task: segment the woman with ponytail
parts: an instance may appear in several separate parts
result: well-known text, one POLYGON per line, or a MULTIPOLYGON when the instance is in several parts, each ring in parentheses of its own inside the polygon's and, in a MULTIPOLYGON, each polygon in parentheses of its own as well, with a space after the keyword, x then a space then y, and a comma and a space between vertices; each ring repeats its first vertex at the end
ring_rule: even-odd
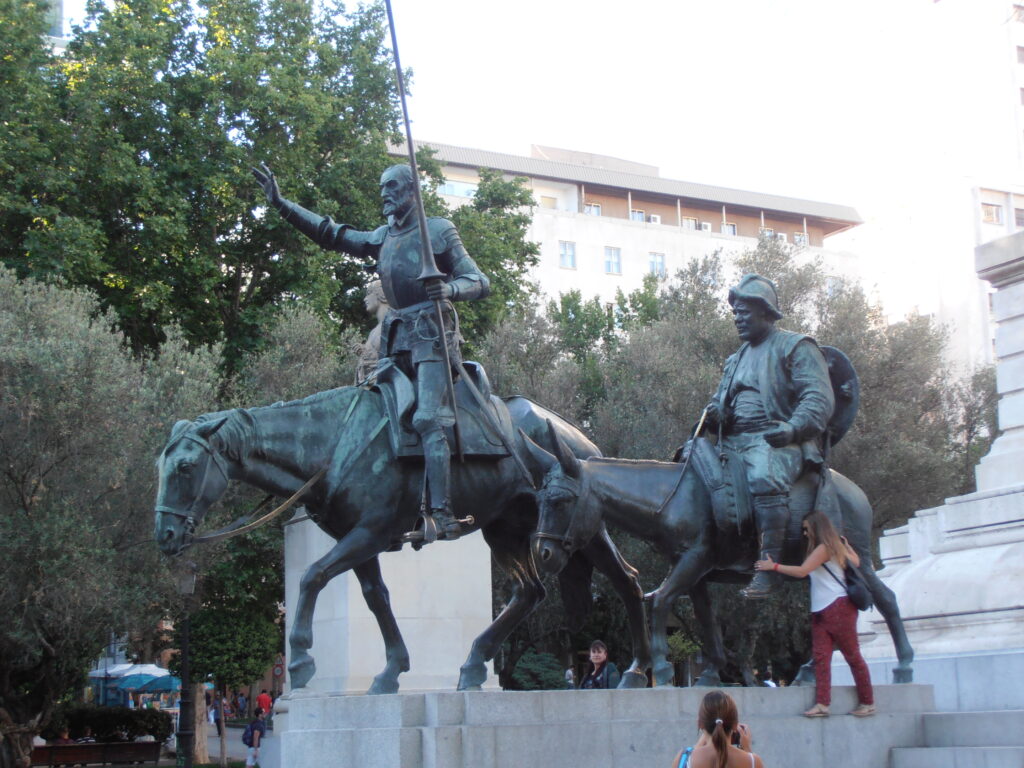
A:
POLYGON ((700 737, 695 745, 680 752, 673 761, 671 768, 764 768, 762 759, 751 751, 752 736, 748 726, 738 722, 738 712, 734 700, 726 693, 716 690, 707 694, 702 701, 698 717, 700 737))
POLYGON ((803 533, 808 539, 806 560, 799 566, 782 565, 768 557, 755 563, 756 570, 771 570, 796 578, 810 577, 811 585, 810 605, 813 655, 816 680, 816 704, 803 714, 811 718, 829 716, 831 696, 831 663, 834 646, 839 649, 850 667, 860 703, 850 714, 861 718, 876 714, 869 671, 859 649, 856 628, 858 610, 847 597, 844 571, 848 561, 856 568, 860 565, 860 558, 846 540, 838 534, 827 516, 819 511, 814 511, 805 518, 802 524, 803 533))

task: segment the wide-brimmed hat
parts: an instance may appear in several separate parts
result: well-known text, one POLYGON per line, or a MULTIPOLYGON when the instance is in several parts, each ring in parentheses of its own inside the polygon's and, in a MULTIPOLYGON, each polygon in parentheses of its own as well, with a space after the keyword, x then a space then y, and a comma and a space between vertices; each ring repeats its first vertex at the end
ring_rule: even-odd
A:
POLYGON ((749 301, 754 300, 762 303, 776 321, 783 316, 778 307, 778 298, 776 286, 772 281, 762 276, 752 273, 748 273, 741 278, 738 284, 729 290, 728 299, 730 306, 735 306, 736 301, 741 299, 749 301))

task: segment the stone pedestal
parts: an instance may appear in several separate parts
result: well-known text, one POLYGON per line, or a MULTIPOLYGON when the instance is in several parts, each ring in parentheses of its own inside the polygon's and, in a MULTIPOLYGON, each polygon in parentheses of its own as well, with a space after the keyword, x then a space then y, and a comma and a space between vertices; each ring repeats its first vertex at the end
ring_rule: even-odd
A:
MULTIPOLYGON (((325 696, 296 692, 277 702, 274 738, 280 734, 281 765, 290 768, 322 768, 326 766, 356 766, 369 768, 562 768, 567 765, 591 768, 646 768, 669 765, 677 751, 696 742, 699 705, 710 688, 663 688, 632 690, 439 693, 382 696, 325 696)), ((880 685, 875 691, 879 714, 866 719, 842 716, 813 720, 799 714, 814 703, 814 688, 731 688, 728 692, 736 701, 742 722, 751 726, 755 749, 768 767, 817 768, 828 765, 887 766, 892 748, 923 747, 922 713, 933 710, 932 688, 920 685, 880 685)), ((836 687, 833 692, 833 711, 844 714, 857 704, 853 688, 836 687)))
MULTIPOLYGON (((415 553, 408 545, 400 552, 381 554, 380 559, 384 580, 389 590, 392 608, 410 653, 411 669, 399 678, 402 691, 455 690, 460 668, 470 650, 472 642, 492 621, 490 552, 481 534, 474 534, 454 542, 436 542, 415 553)), ((319 595, 314 616, 312 653, 318 668, 307 690, 324 693, 364 693, 385 664, 383 640, 375 619, 367 607, 355 574, 347 573, 334 578, 319 595)), ((310 563, 327 553, 335 542, 308 519, 302 508, 285 526, 286 629, 290 633, 301 577, 310 563)), ((487 685, 497 686, 492 676, 487 685)))
MULTIPOLYGON (((1024 232, 980 246, 976 251, 977 273, 998 289, 992 298, 992 313, 998 324, 996 342, 999 435, 976 469, 978 492, 945 500, 944 506, 917 512, 907 525, 884 532, 880 545, 884 568, 879 575, 896 592, 908 635, 915 650, 915 681, 933 683, 939 709, 1024 709, 1024 579, 1024 232)), ((862 650, 876 677, 892 665, 894 650, 879 613, 861 615, 862 650)), ((841 662, 833 668, 837 681, 849 680, 849 672, 841 662)))

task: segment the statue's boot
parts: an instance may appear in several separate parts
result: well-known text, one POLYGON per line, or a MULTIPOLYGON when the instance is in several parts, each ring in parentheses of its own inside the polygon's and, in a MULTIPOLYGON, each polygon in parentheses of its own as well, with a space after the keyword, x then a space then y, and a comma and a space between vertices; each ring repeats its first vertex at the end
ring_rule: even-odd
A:
POLYGON ((472 517, 462 521, 452 515, 449 498, 450 472, 450 452, 447 439, 442 428, 436 428, 428 431, 421 435, 424 453, 424 477, 427 515, 425 516, 422 534, 415 531, 404 536, 403 540, 420 541, 427 544, 439 539, 451 541, 459 538, 462 534, 462 523, 472 524, 472 517))
MULTIPOLYGON (((775 562, 779 562, 785 538, 787 521, 789 516, 789 499, 788 494, 753 496, 754 512, 757 526, 760 533, 760 559, 765 559, 770 556, 775 562)), ((779 574, 773 571, 757 571, 748 586, 741 592, 744 597, 750 599, 763 599, 776 589, 780 580, 779 574)))

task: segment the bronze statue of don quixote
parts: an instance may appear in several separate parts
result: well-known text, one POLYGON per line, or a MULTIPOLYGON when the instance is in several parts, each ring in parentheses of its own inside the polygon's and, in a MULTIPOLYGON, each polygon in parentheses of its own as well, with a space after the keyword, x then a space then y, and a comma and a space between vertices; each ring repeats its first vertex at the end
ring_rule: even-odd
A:
MULTIPOLYGON (((767 279, 749 275, 730 295, 744 347, 726 365, 726 378, 701 421, 718 440, 696 434, 675 464, 606 459, 578 427, 524 397, 497 398, 481 365, 462 360, 456 303, 487 299, 489 282, 466 250, 453 223, 424 215, 391 8, 387 5, 410 163, 384 169, 379 187, 386 223, 369 233, 318 215, 283 197, 273 171, 264 164, 252 171, 270 206, 298 230, 322 247, 360 259, 378 276, 388 309, 381 324, 378 366, 368 380, 286 403, 210 413, 176 424, 158 462, 159 486, 155 509, 155 540, 165 555, 178 555, 194 544, 239 535, 297 503, 337 543, 305 571, 293 613, 289 670, 292 689, 304 688, 314 675, 312 621, 317 595, 334 576, 353 570, 384 638, 386 663, 368 693, 394 693, 411 663, 382 578, 378 555, 404 547, 441 546, 479 530, 514 586, 512 598, 473 644, 459 674, 458 690, 478 690, 503 642, 546 596, 540 572, 556 573, 570 621, 579 621, 590 607, 592 571, 603 573, 624 602, 631 629, 633 660, 618 687, 644 688, 652 666, 656 685, 671 684, 666 638, 667 610, 678 596, 689 595, 704 632, 702 643, 708 664, 698 684, 717 685, 725 655, 706 589, 709 580, 750 581, 754 559, 765 553, 789 562, 800 557, 790 532, 813 506, 825 508, 861 555, 861 571, 892 633, 899 659, 896 681, 910 681, 912 655, 893 596, 869 565, 871 509, 855 484, 827 468, 827 445, 841 437, 856 410, 856 377, 840 352, 827 358, 812 340, 772 328, 771 352, 777 356, 799 356, 798 409, 785 411, 793 381, 771 382, 772 402, 757 404, 758 371, 772 362, 750 342, 748 325, 774 324, 767 279), (653 647, 637 573, 617 552, 606 522, 651 542, 671 563, 670 573, 650 599, 653 647), (204 516, 234 480, 285 500, 270 514, 198 536, 204 516)), ((749 597, 760 597, 773 587, 769 576, 748 586, 749 597)))

